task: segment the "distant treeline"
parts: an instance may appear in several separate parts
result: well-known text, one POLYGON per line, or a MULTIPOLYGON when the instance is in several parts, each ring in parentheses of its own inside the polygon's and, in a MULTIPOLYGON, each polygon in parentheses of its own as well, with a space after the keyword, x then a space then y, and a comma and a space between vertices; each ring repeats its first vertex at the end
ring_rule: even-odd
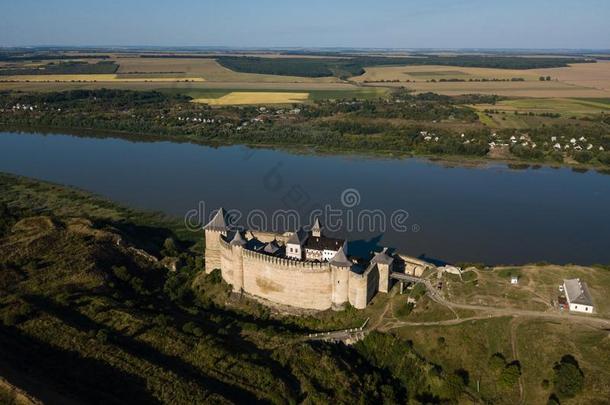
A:
POLYGON ((46 75, 69 74, 114 74, 118 69, 119 65, 112 61, 102 61, 95 63, 80 62, 74 61, 69 61, 71 62, 49 63, 42 66, 21 68, 0 68, 0 76, 25 75, 46 75))
POLYGON ((34 53, 12 52, 0 52, 0 61, 8 62, 31 61, 56 60, 90 59, 107 59, 111 56, 100 54, 70 54, 70 55, 59 53, 34 53))
MULTIPOLYGON (((214 58, 222 65, 237 72, 312 77, 321 77, 334 76, 343 78, 364 74, 364 67, 391 65, 435 65, 511 69, 526 69, 564 67, 571 63, 595 62, 593 60, 578 58, 566 58, 550 57, 546 58, 528 57, 465 55, 453 56, 444 56, 428 55, 417 57, 351 56, 347 58, 341 54, 337 54, 333 57, 316 59, 308 58, 274 58, 254 57, 222 56, 214 58)), ((154 57, 152 54, 145 57, 154 57)))

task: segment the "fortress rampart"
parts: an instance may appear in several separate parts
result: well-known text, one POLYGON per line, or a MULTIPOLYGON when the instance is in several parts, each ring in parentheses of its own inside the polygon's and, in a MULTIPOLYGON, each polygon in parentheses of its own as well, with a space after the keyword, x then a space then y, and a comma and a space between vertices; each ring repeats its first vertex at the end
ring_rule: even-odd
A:
POLYGON ((210 244, 219 252, 209 252, 206 240, 206 267, 209 253, 215 263, 216 256, 220 258, 219 265, 223 279, 232 286, 234 292, 243 291, 276 303, 302 308, 321 310, 337 307, 348 302, 358 309, 364 309, 376 291, 378 275, 374 268, 363 274, 357 274, 349 269, 336 267, 326 262, 301 261, 273 256, 250 250, 244 247, 232 245, 221 236, 220 232, 215 235, 219 242, 210 244))
POLYGON ((390 285, 390 275, 394 267, 400 267, 412 274, 420 273, 419 268, 427 264, 401 255, 391 256, 385 250, 378 254, 368 262, 363 263, 347 257, 342 247, 331 261, 300 260, 286 256, 286 245, 295 234, 280 234, 252 231, 246 233, 246 238, 239 232, 229 231, 221 215, 217 216, 205 229, 206 245, 206 273, 220 268, 223 280, 230 284, 234 292, 244 292, 279 304, 307 309, 324 310, 331 308, 341 308, 348 303, 358 309, 364 309, 371 300, 378 292, 387 293, 390 285))

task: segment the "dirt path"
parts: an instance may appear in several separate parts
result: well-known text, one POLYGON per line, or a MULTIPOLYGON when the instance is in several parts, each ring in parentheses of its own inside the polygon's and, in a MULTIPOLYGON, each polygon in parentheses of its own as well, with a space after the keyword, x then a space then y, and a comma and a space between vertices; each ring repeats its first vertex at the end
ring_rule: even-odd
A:
MULTIPOLYGON (((519 325, 519 321, 518 318, 513 318, 510 323, 510 333, 512 353, 513 359, 518 360, 519 358, 518 352, 517 335, 517 329, 519 325)), ((520 403, 523 404, 525 403, 524 390, 523 381, 523 377, 521 374, 518 379, 520 398, 520 403)))
POLYGON ((437 303, 447 307, 453 312, 456 317, 455 319, 436 321, 415 322, 403 321, 398 320, 394 317, 384 323, 385 316, 389 308, 389 302, 386 306, 381 316, 375 324, 371 326, 371 330, 378 329, 381 331, 386 331, 406 326, 429 326, 456 325, 465 322, 487 319, 495 317, 517 317, 547 319, 574 322, 585 324, 598 329, 605 329, 610 330, 610 319, 603 318, 586 315, 579 315, 567 313, 528 310, 487 306, 482 305, 460 304, 449 301, 442 296, 429 280, 423 278, 422 282, 426 285, 428 296, 437 303), (455 310, 456 308, 477 311, 480 315, 464 318, 460 318, 455 310))

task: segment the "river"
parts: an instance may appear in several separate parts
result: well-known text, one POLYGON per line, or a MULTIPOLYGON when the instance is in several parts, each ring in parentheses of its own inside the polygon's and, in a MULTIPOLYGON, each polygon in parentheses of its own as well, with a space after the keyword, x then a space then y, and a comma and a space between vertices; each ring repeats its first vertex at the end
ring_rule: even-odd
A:
POLYGON ((1 132, 0 137, 0 171, 12 173, 78 187, 127 205, 182 216, 188 213, 192 224, 219 206, 241 211, 241 224, 248 222, 269 227, 292 227, 292 210, 300 214, 301 223, 307 225, 312 210, 321 209, 330 234, 361 241, 353 245, 364 249, 376 243, 394 247, 408 254, 451 262, 483 262, 493 264, 519 264, 543 261, 558 263, 610 263, 610 176, 594 172, 578 173, 568 169, 545 168, 514 170, 503 164, 492 164, 481 167, 450 167, 420 159, 390 159, 355 156, 326 156, 234 146, 216 148, 188 143, 134 141, 115 137, 92 137, 55 134, 1 132))

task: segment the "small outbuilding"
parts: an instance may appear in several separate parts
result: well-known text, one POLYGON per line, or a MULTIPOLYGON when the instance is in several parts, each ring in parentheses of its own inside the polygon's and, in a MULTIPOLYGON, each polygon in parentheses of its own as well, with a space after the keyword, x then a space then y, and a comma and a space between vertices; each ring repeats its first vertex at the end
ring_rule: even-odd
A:
POLYGON ((515 275, 512 275, 510 281, 512 285, 517 285, 519 282, 519 276, 515 275))

